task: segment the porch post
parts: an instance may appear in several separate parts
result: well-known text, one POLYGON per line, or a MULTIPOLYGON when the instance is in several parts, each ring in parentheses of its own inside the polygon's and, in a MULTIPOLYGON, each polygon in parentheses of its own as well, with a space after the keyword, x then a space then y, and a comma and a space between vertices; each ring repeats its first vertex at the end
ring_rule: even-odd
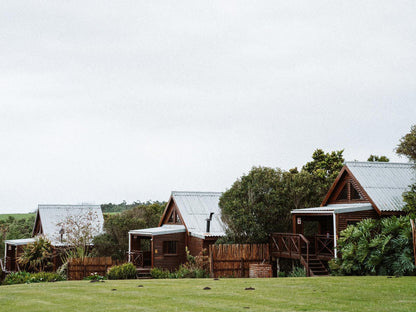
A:
POLYGON ((129 237, 129 241, 128 254, 128 262, 131 262, 131 233, 128 233, 129 237))
POLYGON ((334 258, 337 258, 337 241, 336 234, 337 236, 336 225, 336 215, 334 210, 333 213, 333 227, 334 243, 334 258))

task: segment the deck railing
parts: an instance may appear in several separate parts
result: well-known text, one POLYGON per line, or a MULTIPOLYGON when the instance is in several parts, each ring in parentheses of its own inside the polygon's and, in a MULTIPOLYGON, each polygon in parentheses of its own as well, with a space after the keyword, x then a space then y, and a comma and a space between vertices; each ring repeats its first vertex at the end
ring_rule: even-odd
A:
POLYGON ((306 269, 307 277, 310 274, 309 269, 309 251, 310 243, 308 239, 301 234, 281 233, 273 233, 271 236, 271 253, 276 255, 285 257, 293 259, 299 259, 301 263, 306 269))
POLYGON ((317 234, 316 236, 315 234, 315 254, 319 256, 320 255, 328 256, 333 257, 334 255, 334 236, 332 235, 321 235, 317 234))

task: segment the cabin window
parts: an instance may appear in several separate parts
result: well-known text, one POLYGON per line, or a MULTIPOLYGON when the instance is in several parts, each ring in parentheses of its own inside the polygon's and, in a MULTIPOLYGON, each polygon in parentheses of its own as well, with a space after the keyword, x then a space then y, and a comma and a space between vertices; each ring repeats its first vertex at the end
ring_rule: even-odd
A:
POLYGON ((347 220, 347 224, 348 226, 351 225, 355 225, 361 221, 358 220, 347 220))
POLYGON ((176 223, 180 224, 181 222, 181 220, 178 213, 176 213, 176 223))
POLYGON ((177 254, 177 241, 164 241, 163 244, 163 253, 166 254, 177 254))

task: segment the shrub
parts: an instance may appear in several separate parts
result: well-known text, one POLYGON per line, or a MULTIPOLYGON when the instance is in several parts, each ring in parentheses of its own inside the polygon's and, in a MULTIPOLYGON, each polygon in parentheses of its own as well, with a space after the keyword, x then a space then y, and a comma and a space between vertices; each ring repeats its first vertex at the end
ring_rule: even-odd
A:
POLYGON ((293 271, 288 274, 288 277, 306 277, 306 273, 304 269, 305 268, 299 267, 295 267, 293 271))
POLYGON ((30 278, 30 273, 23 271, 19 272, 13 272, 7 275, 3 283, 4 285, 23 284, 27 282, 30 278))
POLYGON ((331 263, 331 270, 333 274, 350 275, 409 275, 414 273, 415 268, 413 254, 411 229, 409 217, 396 217, 386 218, 379 220, 366 219, 358 223, 354 226, 350 225, 342 232, 337 244, 342 257, 331 263))
POLYGON ((5 285, 21 284, 28 283, 51 282, 60 281, 66 280, 62 276, 56 273, 48 272, 29 273, 24 271, 20 271, 22 272, 15 272, 8 274, 4 282, 5 285))
POLYGON ((83 280, 97 281, 101 281, 106 279, 106 277, 104 276, 99 275, 97 272, 93 272, 95 273, 91 273, 90 276, 84 277, 83 280))
POLYGON ((150 273, 152 277, 153 278, 158 279, 162 279, 171 278, 171 274, 170 271, 161 269, 159 268, 155 268, 151 269, 150 273))
POLYGON ((119 279, 135 279, 136 277, 136 267, 131 263, 127 263, 120 265, 111 267, 108 271, 107 275, 108 279, 112 280, 119 279))

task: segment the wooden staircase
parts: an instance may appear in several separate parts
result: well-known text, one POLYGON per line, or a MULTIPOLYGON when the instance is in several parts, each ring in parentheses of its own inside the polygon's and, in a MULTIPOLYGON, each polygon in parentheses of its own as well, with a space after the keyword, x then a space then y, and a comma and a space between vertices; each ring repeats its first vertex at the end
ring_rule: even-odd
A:
POLYGON ((148 267, 142 268, 144 267, 139 267, 141 268, 136 268, 136 275, 138 279, 148 279, 152 278, 150 272, 151 268, 146 268, 148 267))
POLYGON ((323 262, 317 258, 316 257, 315 255, 309 255, 309 264, 308 264, 310 276, 327 276, 330 274, 329 273, 323 262))

